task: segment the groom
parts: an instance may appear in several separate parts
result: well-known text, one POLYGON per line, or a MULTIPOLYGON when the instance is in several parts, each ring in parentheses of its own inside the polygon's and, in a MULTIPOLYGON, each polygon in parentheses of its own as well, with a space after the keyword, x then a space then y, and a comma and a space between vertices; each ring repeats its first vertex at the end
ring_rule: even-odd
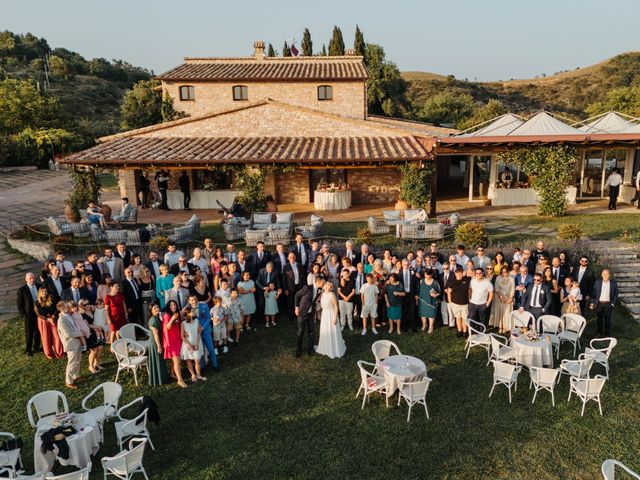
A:
POLYGON ((314 354, 315 332, 315 325, 316 305, 319 300, 325 281, 324 277, 318 276, 315 280, 314 284, 305 286, 295 294, 294 305, 298 323, 296 357, 300 357, 302 353, 302 346, 305 326, 307 330, 308 342, 308 355, 314 354))

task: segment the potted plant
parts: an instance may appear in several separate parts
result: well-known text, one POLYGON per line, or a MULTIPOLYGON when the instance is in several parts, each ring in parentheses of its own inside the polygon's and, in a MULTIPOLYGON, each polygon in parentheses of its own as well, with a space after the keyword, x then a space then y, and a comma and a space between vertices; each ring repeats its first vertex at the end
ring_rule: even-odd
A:
POLYGON ((430 199, 430 177, 431 173, 429 169, 417 164, 407 163, 400 167, 400 171, 402 175, 402 179, 400 185, 400 190, 399 199, 395 207, 397 209, 404 209, 409 208, 409 205, 414 208, 425 208, 430 199))

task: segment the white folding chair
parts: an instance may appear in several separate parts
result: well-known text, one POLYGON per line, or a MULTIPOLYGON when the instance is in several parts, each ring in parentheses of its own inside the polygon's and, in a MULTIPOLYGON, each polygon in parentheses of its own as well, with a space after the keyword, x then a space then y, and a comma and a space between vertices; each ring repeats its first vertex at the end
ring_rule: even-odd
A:
POLYGON ((411 409, 414 404, 423 404, 427 418, 429 419, 429 415, 426 403, 426 395, 432 379, 424 376, 421 380, 413 382, 401 382, 399 388, 398 406, 400 405, 401 399, 404 399, 408 406, 407 422, 411 421, 410 420, 411 409))
POLYGON ((133 372, 135 384, 138 385, 137 376, 137 370, 143 366, 148 368, 146 351, 143 347, 141 351, 132 351, 131 347, 131 341, 125 338, 120 338, 112 343, 111 350, 115 357, 118 363, 118 367, 115 380, 117 383, 120 371, 129 369, 133 372))
POLYGON ((472 347, 479 346, 487 350, 488 358, 490 357, 491 343, 491 337, 486 332, 486 327, 482 323, 469 319, 464 319, 468 330, 468 336, 466 340, 466 347, 465 345, 466 353, 465 358, 467 358, 472 347))
POLYGON ((373 343, 371 348, 375 358, 377 364, 392 355, 394 350, 396 355, 402 355, 398 347, 394 342, 387 340, 378 340, 373 343))
POLYGON ((508 346, 508 341, 506 337, 494 333, 490 333, 491 348, 490 357, 487 363, 487 366, 494 359, 500 361, 504 361, 516 363, 517 351, 512 347, 508 346))
POLYGON ((512 400, 511 387, 514 386, 514 391, 517 391, 517 378, 522 367, 507 363, 493 360, 494 368, 493 385, 489 395, 489 399, 491 397, 496 385, 502 384, 508 388, 509 396, 509 404, 512 400))
POLYGON ((589 347, 585 348, 585 355, 593 357, 595 362, 603 366, 604 366, 606 372, 605 376, 609 380, 609 358, 612 350, 617 344, 617 339, 610 337, 606 337, 602 338, 596 338, 591 340, 589 347))
MULTIPOLYGON (((589 373, 594 361, 594 357, 588 356, 584 354, 580 354, 577 360, 573 360, 563 359, 560 364, 559 370, 561 374, 569 375, 570 377, 581 378, 588 378, 589 373)), ((559 383, 560 378, 559 376, 558 381, 559 383)))
POLYGON ((586 404, 589 401, 594 401, 598 403, 600 414, 602 417, 602 409, 600 399, 600 395, 607 378, 601 375, 597 375, 592 378, 580 378, 570 377, 570 390, 568 398, 568 402, 571 398, 572 393, 574 393, 582 400, 583 404, 581 412, 581 416, 583 416, 586 404))
POLYGON ((55 390, 47 390, 39 393, 33 396, 27 403, 27 412, 29 421, 32 427, 37 428, 44 422, 51 421, 56 414, 61 413, 69 413, 68 403, 66 397, 62 392, 55 390), (34 418, 33 409, 35 409, 36 418, 34 418))
POLYGON ((120 450, 123 450, 123 442, 131 438, 138 437, 142 437, 147 438, 152 449, 155 449, 151 440, 147 425, 147 419, 148 409, 144 409, 143 411, 133 418, 129 418, 123 417, 123 412, 132 407, 142 403, 144 397, 139 397, 128 404, 120 408, 117 413, 117 417, 121 420, 115 422, 114 425, 119 445, 120 450))
POLYGON ((568 342, 572 344, 574 348, 573 355, 575 358, 577 347, 580 347, 580 338, 586 326, 586 320, 583 316, 576 314, 564 314, 562 318, 564 326, 563 330, 558 335, 561 343, 568 342))
POLYGON ((87 466, 84 468, 74 472, 61 475, 54 476, 53 473, 47 473, 44 480, 89 480, 92 465, 90 461, 87 466))
POLYGON ((535 318, 532 313, 526 311, 520 312, 519 310, 515 310, 510 313, 511 327, 512 331, 514 327, 523 328, 536 328, 536 322, 535 318))
MULTIPOLYGON (((4 469, 9 476, 9 478, 14 477, 18 474, 18 471, 24 468, 21 457, 21 450, 19 447, 14 449, 0 451, 0 470, 4 469)), ((17 437, 9 432, 0 432, 0 439, 6 439, 13 440, 17 437)))
POLYGON ((615 480, 616 477, 615 472, 616 467, 622 470, 630 477, 634 479, 640 480, 640 475, 629 468, 620 462, 616 460, 612 459, 608 459, 603 462, 601 469, 603 477, 603 480, 615 480))
POLYGON ((112 475, 122 480, 128 480, 132 478, 135 473, 142 473, 147 480, 150 480, 143 466, 143 458, 147 440, 146 438, 134 438, 129 441, 129 449, 123 451, 112 457, 103 457, 101 460, 104 472, 104 478, 106 479, 108 475, 112 475))
POLYGON ((560 344, 560 340, 558 335, 562 329, 562 318, 552 315, 541 315, 538 320, 541 326, 542 336, 548 336, 552 345, 552 348, 556 350, 557 359, 559 359, 560 344))
POLYGON ((538 391, 542 390, 546 390, 551 393, 552 405, 555 406, 554 389, 559 373, 558 369, 535 367, 529 367, 531 381, 530 384, 530 389, 533 384, 535 388, 532 405, 535 401, 538 391))
POLYGON ((383 376, 375 374, 376 365, 372 363, 360 360, 357 363, 360 373, 361 380, 359 388, 356 395, 357 399, 362 390, 364 393, 362 407, 364 409, 365 404, 371 394, 376 393, 384 394, 386 398, 386 403, 388 408, 387 385, 386 380, 383 376), (366 369, 370 366, 370 370, 366 369))
POLYGON ((114 417, 117 413, 119 401, 122 394, 122 388, 117 382, 104 382, 93 389, 82 401, 82 408, 86 411, 85 415, 90 415, 100 427, 101 437, 104 441, 104 422, 109 419, 114 417), (100 393, 102 393, 102 403, 94 407, 88 407, 89 403, 100 393))
POLYGON ((127 323, 119 329, 120 338, 124 338, 130 341, 128 346, 131 351, 137 353, 149 350, 150 331, 145 328, 135 323, 127 323), (137 337, 137 333, 146 338, 138 340, 137 337))

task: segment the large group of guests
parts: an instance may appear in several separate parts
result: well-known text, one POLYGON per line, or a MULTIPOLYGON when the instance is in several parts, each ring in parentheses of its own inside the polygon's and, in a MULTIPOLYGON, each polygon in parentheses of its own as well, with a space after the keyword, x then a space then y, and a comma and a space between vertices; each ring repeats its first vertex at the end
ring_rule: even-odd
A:
MULTIPOLYGON (((26 352, 30 356, 41 349, 48 358, 67 356, 66 386, 77 389, 83 352, 88 351, 90 373, 102 370, 103 347, 119 339, 122 326, 132 322, 150 330, 149 381, 153 384, 167 383, 170 378, 186 388, 181 362, 185 362, 192 382, 206 381, 205 368, 219 368, 218 357, 241 344, 242 334, 258 327, 275 328, 280 317, 298 321, 297 356, 301 354, 303 329, 314 329, 300 321, 301 317, 319 319, 323 310, 319 297, 306 293, 320 288, 334 292, 337 299, 336 321, 342 329, 376 335, 381 327, 389 333, 416 332, 431 334, 438 323, 456 330, 459 336, 465 335, 467 317, 502 332, 509 330, 511 312, 524 309, 537 318, 542 314, 584 313, 587 308, 595 310, 600 335, 611 335, 611 315, 617 299, 617 286, 606 269, 598 280, 584 255, 574 265, 565 250, 552 257, 541 240, 534 249, 516 249, 508 254, 498 251, 491 258, 480 245, 471 253, 459 244, 455 252, 445 257, 436 243, 398 256, 388 249, 375 253, 366 243, 357 247, 349 240, 337 250, 326 244, 297 235, 292 246, 279 244, 270 252, 261 241, 252 251, 236 249, 234 245, 217 246, 208 238, 188 256, 171 243, 165 252, 150 251, 144 258, 120 243, 72 263, 61 252, 45 263, 39 275, 28 273, 17 297, 18 309, 25 322, 26 352)), ((313 338, 310 334, 309 354, 313 353, 313 338)))

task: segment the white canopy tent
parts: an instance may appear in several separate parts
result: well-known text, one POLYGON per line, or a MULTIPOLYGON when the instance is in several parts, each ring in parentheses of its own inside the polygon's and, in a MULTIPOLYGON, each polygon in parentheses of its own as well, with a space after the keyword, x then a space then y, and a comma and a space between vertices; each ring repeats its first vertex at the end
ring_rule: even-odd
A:
POLYGON ((586 120, 584 124, 578 127, 579 130, 586 133, 602 133, 606 134, 613 133, 623 133, 633 128, 637 128, 636 132, 640 132, 640 127, 632 120, 639 120, 617 112, 608 112, 586 120))
POLYGON ((458 136, 487 136, 494 135, 496 136, 507 135, 516 128, 525 123, 525 119, 516 115, 511 113, 507 113, 484 123, 472 128, 475 129, 470 132, 468 130, 458 136), (481 128, 474 130, 480 126, 481 128))

